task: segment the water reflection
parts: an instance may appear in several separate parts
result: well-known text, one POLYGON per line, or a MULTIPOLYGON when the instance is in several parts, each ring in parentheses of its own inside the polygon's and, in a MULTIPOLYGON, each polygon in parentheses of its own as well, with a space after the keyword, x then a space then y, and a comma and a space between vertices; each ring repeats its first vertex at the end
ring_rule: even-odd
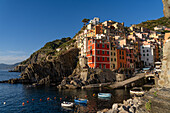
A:
POLYGON ((82 89, 76 90, 71 90, 67 89, 65 90, 61 90, 60 89, 59 94, 63 96, 63 97, 67 95, 69 97, 66 99, 73 102, 74 100, 75 95, 76 97, 85 99, 86 96, 84 95, 87 95, 88 102, 86 106, 86 104, 76 104, 74 108, 73 109, 74 113, 85 113, 90 112, 92 113, 105 108, 111 108, 114 102, 115 103, 122 103, 123 100, 128 100, 126 99, 130 98, 129 90, 119 89, 113 89, 115 90, 107 89, 100 89, 102 90, 96 89, 92 89, 80 90, 82 89), (97 94, 101 92, 107 93, 111 93, 112 95, 112 97, 110 98, 98 98, 97 94), (93 95, 94 93, 95 95, 95 96, 93 95))

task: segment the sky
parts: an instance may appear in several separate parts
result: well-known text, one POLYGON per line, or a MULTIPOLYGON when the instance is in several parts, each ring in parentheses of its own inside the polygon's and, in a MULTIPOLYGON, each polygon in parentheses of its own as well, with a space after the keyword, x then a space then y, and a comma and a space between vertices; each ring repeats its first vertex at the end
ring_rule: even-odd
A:
POLYGON ((111 20, 119 22, 124 22, 126 27, 132 24, 137 24, 148 20, 157 19, 164 16, 163 13, 163 7, 162 0, 84 0, 24 0, 0 0, 0 63, 13 64, 24 60, 28 58, 34 52, 43 47, 45 43, 58 39, 65 37, 73 37, 80 29, 84 25, 81 21, 85 18, 92 19, 95 17, 99 17, 101 22, 108 20, 111 20))

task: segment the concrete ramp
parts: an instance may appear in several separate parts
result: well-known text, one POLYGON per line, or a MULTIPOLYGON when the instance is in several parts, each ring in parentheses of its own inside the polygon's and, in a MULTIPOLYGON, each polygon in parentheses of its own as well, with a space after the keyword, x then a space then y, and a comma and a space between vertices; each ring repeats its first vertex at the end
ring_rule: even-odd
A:
POLYGON ((141 74, 138 74, 134 77, 127 79, 121 82, 116 82, 110 85, 109 87, 112 88, 117 88, 122 87, 128 84, 141 79, 145 77, 145 74, 143 73, 139 73, 141 74))

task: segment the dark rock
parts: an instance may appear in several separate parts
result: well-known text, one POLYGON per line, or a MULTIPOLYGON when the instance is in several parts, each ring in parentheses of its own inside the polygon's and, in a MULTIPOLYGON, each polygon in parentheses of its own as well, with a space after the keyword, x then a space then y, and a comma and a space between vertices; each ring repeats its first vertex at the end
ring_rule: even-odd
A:
POLYGON ((77 57, 79 50, 77 48, 73 48, 58 56, 58 58, 51 61, 46 61, 38 63, 29 64, 26 68, 24 72, 21 73, 21 78, 17 79, 15 79, 9 80, 9 83, 28 83, 33 84, 31 83, 36 83, 40 85, 60 84, 63 78, 67 77, 72 74, 73 70, 76 68, 78 59, 77 57))

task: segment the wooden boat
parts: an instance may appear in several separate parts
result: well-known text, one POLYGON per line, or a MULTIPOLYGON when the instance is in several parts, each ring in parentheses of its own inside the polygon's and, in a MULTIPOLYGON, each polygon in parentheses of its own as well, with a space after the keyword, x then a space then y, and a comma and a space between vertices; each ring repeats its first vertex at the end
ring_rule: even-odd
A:
POLYGON ((65 102, 61 103, 61 106, 64 107, 73 107, 74 105, 74 103, 72 102, 65 102))
POLYGON ((74 99, 74 102, 77 103, 82 103, 87 104, 87 101, 89 100, 85 99, 74 99))
POLYGON ((135 95, 140 96, 144 95, 145 92, 143 91, 142 87, 135 87, 131 89, 130 92, 131 95, 135 95))
POLYGON ((111 97, 111 93, 98 93, 98 97, 101 98, 110 98, 111 97))

